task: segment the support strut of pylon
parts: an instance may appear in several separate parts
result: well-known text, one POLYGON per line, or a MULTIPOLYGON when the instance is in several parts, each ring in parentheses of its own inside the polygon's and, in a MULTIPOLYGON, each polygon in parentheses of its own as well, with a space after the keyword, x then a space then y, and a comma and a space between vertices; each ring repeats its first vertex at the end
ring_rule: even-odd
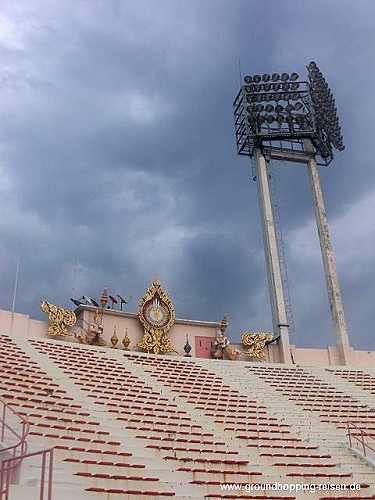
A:
POLYGON ((315 156, 308 159, 307 166, 310 185, 313 197, 315 214, 319 237, 328 295, 333 324, 334 332, 339 353, 341 365, 345 365, 349 364, 350 356, 350 347, 343 307, 334 257, 322 193, 315 156))
POLYGON ((285 363, 292 363, 290 351, 289 332, 286 313, 285 302, 278 251, 269 184, 269 177, 266 160, 260 148, 256 148, 254 155, 256 162, 258 197, 262 222, 263 237, 269 287, 273 326, 274 334, 279 337, 279 345, 281 361, 285 363))

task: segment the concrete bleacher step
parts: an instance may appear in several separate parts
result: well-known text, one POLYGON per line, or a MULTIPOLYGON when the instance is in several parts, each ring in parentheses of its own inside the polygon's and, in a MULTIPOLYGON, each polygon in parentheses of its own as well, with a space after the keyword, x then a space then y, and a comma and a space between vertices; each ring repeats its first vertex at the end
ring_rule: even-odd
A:
MULTIPOLYGON (((173 476, 173 484, 169 483, 170 476, 166 474, 165 470, 157 469, 145 471, 146 466, 132 468, 130 464, 119 462, 119 466, 114 465, 111 461, 104 461, 100 465, 65 461, 61 458, 58 449, 55 454, 53 477, 53 500, 63 499, 63 495, 70 494, 74 499, 78 498, 87 499, 95 497, 103 500, 115 496, 120 499, 127 498, 134 500, 139 497, 150 498, 165 498, 172 495, 176 498, 188 498, 188 493, 195 493, 194 498, 201 498, 201 490, 199 486, 190 484, 191 479, 184 471, 174 471, 173 476), (153 472, 158 473, 160 477, 156 477, 153 472), (126 491, 133 491, 127 495, 126 491), (164 480, 159 478, 164 476, 164 480), (106 491, 97 491, 101 489, 106 491)), ((31 500, 39 498, 41 464, 30 459, 30 463, 23 463, 22 478, 23 484, 14 490, 14 499, 24 500, 23 491, 29 491, 31 496, 27 497, 31 500)), ((88 454, 84 454, 86 461, 93 462, 87 459, 88 454)), ((101 453, 98 458, 104 458, 101 453)), ((77 451, 73 459, 76 460, 77 451)), ((98 456, 94 453, 89 456, 98 456)))
MULTIPOLYGON (((22 462, 20 478, 18 484, 10 484, 10 499, 19 500, 23 500, 27 498, 29 500, 40 499, 41 483, 41 466, 40 457, 30 457, 22 462)), ((80 496, 80 492, 83 492, 82 481, 78 478, 72 475, 67 475, 66 470, 55 461, 53 472, 53 500, 66 500, 67 495, 75 498, 77 492, 77 499, 89 499, 89 496, 85 493, 80 496)), ((47 467, 45 481, 44 494, 46 495, 48 488, 48 469, 47 467)))
POLYGON ((171 495, 169 492, 160 493, 147 490, 126 490, 114 488, 107 489, 98 487, 87 491, 90 500, 161 500, 165 500, 168 498, 182 500, 202 500, 202 495, 195 496, 180 494, 171 495))
MULTIPOLYGON (((70 497, 73 500, 138 500, 142 499, 147 500, 165 500, 169 498, 179 500, 202 500, 201 493, 194 494, 194 485, 190 486, 190 494, 186 492, 174 492, 170 491, 160 492, 150 489, 142 490, 138 488, 106 488, 101 486, 81 491, 76 488, 70 488, 66 487, 62 488, 58 485, 54 484, 52 492, 52 496, 53 500, 65 500, 70 497)), ((40 496, 39 484, 27 485, 11 485, 10 490, 10 500, 39 500, 40 496)))
MULTIPOLYGON (((10 494, 9 496, 10 500, 39 500, 40 494, 39 484, 27 485, 24 484, 20 485, 10 485, 10 494)), ((55 484, 53 487, 53 500, 65 500, 69 497, 75 500, 92 500, 92 497, 89 492, 80 491, 75 488, 70 489, 68 488, 61 488, 55 484)), ((100 500, 104 500, 102 496, 100 500)))
POLYGON ((349 382, 343 378, 337 375, 335 375, 332 369, 328 369, 324 367, 314 367, 310 366, 304 368, 306 372, 310 373, 322 380, 330 384, 331 386, 343 391, 346 394, 351 396, 357 400, 361 403, 373 409, 375 408, 375 396, 364 390, 360 387, 353 384, 349 382))

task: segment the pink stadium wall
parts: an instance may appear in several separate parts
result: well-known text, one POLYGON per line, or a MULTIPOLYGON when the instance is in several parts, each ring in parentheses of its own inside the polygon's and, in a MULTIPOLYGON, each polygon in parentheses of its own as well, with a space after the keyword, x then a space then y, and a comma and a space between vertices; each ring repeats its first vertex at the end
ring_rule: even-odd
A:
MULTIPOLYGON (((193 357, 202 357, 207 358, 212 339, 215 338, 219 323, 177 319, 170 332, 172 344, 180 357, 185 354, 183 349, 187 335, 192 349, 190 353, 193 357)), ((119 339, 118 348, 123 348, 121 343, 127 327, 130 342, 130 350, 138 350, 136 346, 143 336, 143 329, 136 314, 122 312, 111 310, 106 310, 103 317, 104 332, 103 336, 109 348, 111 345, 110 338, 116 325, 116 334, 119 339)), ((45 337, 47 333, 48 323, 32 319, 26 314, 14 313, 13 318, 11 311, 0 310, 0 333, 7 333, 11 332, 17 335, 24 335, 35 338, 45 337)), ((297 365, 308 366, 323 366, 338 365, 338 352, 337 347, 331 346, 321 349, 301 348, 291 345, 292 362, 297 365)), ((375 351, 358 351, 350 349, 350 366, 356 367, 375 366, 375 351)), ((93 308, 84 307, 77 309, 78 317, 88 324, 93 321, 94 313, 93 308)), ((267 354, 266 361, 272 363, 280 362, 277 344, 272 344, 267 347, 267 354)), ((241 361, 253 361, 243 354, 239 357, 241 361)), ((83 333, 83 328, 79 326, 72 329, 77 333, 83 333)), ((242 346, 239 342, 232 344, 242 350, 242 346)), ((76 342, 73 336, 65 340, 76 342)))

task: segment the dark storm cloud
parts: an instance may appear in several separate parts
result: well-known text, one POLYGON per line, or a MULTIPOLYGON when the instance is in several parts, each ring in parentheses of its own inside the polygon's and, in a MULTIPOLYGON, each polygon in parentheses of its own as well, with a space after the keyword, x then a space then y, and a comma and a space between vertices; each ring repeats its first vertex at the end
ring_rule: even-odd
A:
MULTIPOLYGON (((236 156, 231 103, 239 87, 238 59, 243 75, 286 70, 305 74, 308 61, 317 60, 336 97, 347 149, 321 174, 352 341, 357 347, 375 348, 370 325, 375 320, 372 306, 374 255, 365 249, 374 247, 375 234, 370 230, 375 194, 371 157, 372 129, 372 56, 374 45, 372 2, 278 2, 219 1, 51 2, 36 0, 3 2, 0 12, 0 53, 2 57, 0 99, 1 241, 0 248, 2 279, 0 306, 10 309, 18 243, 22 241, 18 310, 41 317, 37 306, 40 296, 68 306, 70 293, 98 296, 106 283, 111 291, 134 296, 129 308, 135 312, 138 300, 156 273, 169 291, 179 317, 217 320, 227 310, 233 339, 244 329, 270 329, 269 301, 256 194, 249 159, 236 156), (365 74, 359 90, 356 76, 365 74)), ((298 345, 323 346, 333 341, 306 170, 301 165, 273 165, 275 169, 297 331, 293 339, 298 345)))

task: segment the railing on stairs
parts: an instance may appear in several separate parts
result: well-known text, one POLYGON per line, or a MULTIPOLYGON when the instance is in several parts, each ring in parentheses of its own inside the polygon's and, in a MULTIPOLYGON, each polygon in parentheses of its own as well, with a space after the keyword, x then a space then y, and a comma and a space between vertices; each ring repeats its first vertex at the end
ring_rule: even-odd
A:
POLYGON ((40 492, 39 496, 40 500, 52 500, 52 484, 53 462, 53 448, 27 453, 27 438, 29 431, 29 423, 24 417, 20 415, 7 403, 0 399, 1 410, 0 411, 0 440, 4 447, 0 447, 0 500, 9 500, 9 494, 10 486, 13 476, 18 470, 23 460, 34 456, 41 455, 42 459, 40 481, 40 492), (6 447, 6 440, 10 438, 17 442, 6 447), (46 488, 46 470, 48 467, 48 479, 46 488), (2 454, 6 458, 1 458, 2 454), (46 459, 49 458, 48 465, 46 459), (14 426, 18 424, 18 428, 14 426))
POLYGON ((23 460, 31 457, 41 455, 42 460, 41 467, 40 485, 39 496, 39 500, 52 500, 53 461, 53 456, 54 448, 47 449, 29 453, 3 460, 1 464, 0 477, 1 475, 0 482, 1 485, 0 490, 0 500, 9 500, 9 492, 11 481, 12 471, 17 467, 18 467, 23 460), (47 474, 47 468, 48 470, 48 477, 47 474))
POLYGON ((27 453, 27 443, 26 439, 29 431, 29 425, 26 419, 17 413, 9 404, 2 400, 0 400, 1 410, 0 425, 1 423, 0 442, 5 446, 0 449, 0 453, 4 453, 11 454, 14 458, 17 454, 20 455, 27 453), (18 440, 16 443, 5 447, 7 439, 7 435, 14 439, 18 440), (12 419, 19 428, 18 431, 11 423, 12 419))
POLYGON ((348 433, 349 445, 351 449, 359 451, 364 457, 370 461, 375 464, 375 437, 369 434, 361 428, 351 421, 347 421, 347 429, 348 433))

